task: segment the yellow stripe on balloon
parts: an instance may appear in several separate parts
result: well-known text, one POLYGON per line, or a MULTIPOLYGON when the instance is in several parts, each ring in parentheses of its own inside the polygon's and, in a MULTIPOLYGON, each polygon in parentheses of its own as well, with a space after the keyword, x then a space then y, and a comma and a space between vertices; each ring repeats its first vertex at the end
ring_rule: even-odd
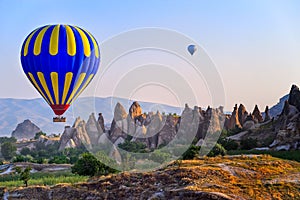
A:
POLYGON ((81 85, 86 75, 86 73, 81 73, 72 92, 66 104, 69 104, 70 102, 73 98, 77 91, 81 85))
POLYGON ((53 106, 54 103, 50 93, 43 74, 42 72, 37 72, 38 77, 41 84, 48 97, 48 98, 53 106))
POLYGON ((40 93, 44 98, 47 102, 49 104, 50 104, 44 93, 43 93, 41 89, 37 83, 33 75, 33 73, 32 75, 29 71, 28 74, 28 75, 30 79, 34 85, 38 90, 40 93))
POLYGON ((88 78, 87 80, 80 90, 75 97, 75 99, 74 97, 70 103, 71 105, 76 98, 77 100, 77 98, 83 91, 85 89, 92 79, 94 75, 95 74, 91 74, 88 78))
POLYGON ((87 31, 86 31, 91 38, 92 40, 95 52, 96 59, 97 58, 99 57, 99 49, 96 41, 92 35, 87 31))
POLYGON ((39 33, 35 41, 34 46, 34 55, 39 55, 41 51, 41 47, 43 38, 45 33, 50 26, 47 26, 43 28, 39 33))
POLYGON ((62 101, 61 104, 64 105, 66 98, 67 95, 70 87, 70 85, 72 81, 73 74, 72 72, 68 72, 67 74, 66 72, 64 86, 62 101))
POLYGON ((74 27, 79 33, 81 37, 83 43, 84 51, 84 55, 87 57, 89 57, 91 53, 90 44, 88 39, 86 35, 82 30, 77 27, 74 27))
POLYGON ((58 77, 58 73, 56 72, 51 72, 50 77, 51 75, 52 87, 54 92, 56 104, 59 104, 59 92, 58 77))
POLYGON ((53 29, 51 34, 49 46, 49 51, 50 55, 56 55, 58 53, 58 49, 59 35, 59 31, 60 25, 56 25, 53 29))
POLYGON ((37 31, 39 29, 37 29, 31 33, 27 39, 24 47, 23 55, 26 56, 27 56, 28 52, 28 50, 29 44, 33 36, 37 31))
POLYGON ((67 36, 67 51, 68 55, 73 56, 76 54, 76 43, 73 31, 70 26, 66 25, 65 25, 67 36))

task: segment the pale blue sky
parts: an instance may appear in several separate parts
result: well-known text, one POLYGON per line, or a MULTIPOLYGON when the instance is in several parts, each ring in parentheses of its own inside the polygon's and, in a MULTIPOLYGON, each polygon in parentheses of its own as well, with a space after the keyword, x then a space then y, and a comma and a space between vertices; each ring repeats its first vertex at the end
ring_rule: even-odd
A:
POLYGON ((77 1, 73 0, 67 1, 53 0, 49 1, 31 0, 0 0, 0 19, 1 23, 0 40, 0 58, 1 62, 0 85, 0 98, 32 98, 39 97, 24 75, 20 64, 19 53, 23 40, 35 28, 45 24, 63 23, 78 25, 90 31, 97 39, 99 43, 112 36, 131 29, 146 27, 160 27, 175 30, 185 34, 195 40, 204 47, 216 65, 223 79, 226 97, 225 109, 230 110, 235 103, 244 103, 249 110, 253 109, 254 104, 259 104, 261 109, 266 105, 274 105, 280 97, 287 93, 293 83, 300 85, 300 1, 284 0, 280 1, 272 0, 210 1, 191 0, 187 1, 181 0, 150 0, 107 1, 95 0, 77 1))

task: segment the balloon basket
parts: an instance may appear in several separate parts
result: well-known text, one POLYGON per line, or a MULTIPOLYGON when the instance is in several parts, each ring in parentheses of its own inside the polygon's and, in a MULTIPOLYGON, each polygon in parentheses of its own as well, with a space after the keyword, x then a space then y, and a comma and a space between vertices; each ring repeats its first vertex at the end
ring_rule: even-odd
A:
POLYGON ((56 116, 58 117, 53 117, 53 122, 66 122, 66 118, 64 117, 56 116))

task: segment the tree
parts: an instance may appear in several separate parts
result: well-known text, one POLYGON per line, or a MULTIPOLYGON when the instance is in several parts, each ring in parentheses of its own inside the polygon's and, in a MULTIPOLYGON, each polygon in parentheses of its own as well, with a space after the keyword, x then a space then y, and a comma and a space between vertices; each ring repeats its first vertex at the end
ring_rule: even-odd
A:
POLYGON ((6 142, 2 144, 1 147, 1 153, 3 157, 7 160, 9 160, 14 156, 16 152, 16 148, 15 144, 14 144, 10 142, 6 142))
POLYGON ((41 135, 46 136, 46 133, 45 133, 41 131, 37 133, 36 133, 34 137, 35 140, 37 140, 41 135))
POLYGON ((81 155, 81 157, 75 164, 72 168, 72 173, 76 173, 80 175, 89 176, 94 176, 99 170, 99 166, 100 162, 91 154, 89 153, 85 153, 81 155))
MULTIPOLYGON (((118 171, 114 169, 109 167, 102 163, 95 157, 90 153, 83 153, 79 159, 74 165, 72 168, 72 173, 76 173, 77 174, 87 176, 104 175, 118 171)), ((96 155, 101 157, 101 159, 104 159, 103 156, 104 154, 98 152, 96 155)), ((105 159, 109 159, 110 158, 105 158, 105 159)), ((111 162, 113 161, 109 161, 107 162, 111 162)))
POLYGON ((23 170, 19 167, 16 167, 16 171, 20 176, 20 180, 22 180, 26 187, 28 186, 28 182, 30 179, 30 172, 31 168, 32 167, 28 166, 22 171, 23 170))

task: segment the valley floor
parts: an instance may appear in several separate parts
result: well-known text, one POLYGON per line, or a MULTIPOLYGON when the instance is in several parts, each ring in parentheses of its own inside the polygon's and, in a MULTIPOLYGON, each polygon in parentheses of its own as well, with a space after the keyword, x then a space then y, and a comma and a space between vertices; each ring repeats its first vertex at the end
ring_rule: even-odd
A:
POLYGON ((137 172, 125 172, 104 177, 95 177, 84 183, 72 184, 63 184, 52 186, 31 186, 27 188, 20 188, 10 189, 2 188, 0 192, 5 199, 107 199, 207 199, 205 200, 214 199, 218 200, 237 199, 300 199, 300 163, 293 161, 284 160, 265 155, 242 155, 237 156, 230 156, 209 158, 205 158, 196 160, 176 161, 159 170, 141 173, 137 172))

